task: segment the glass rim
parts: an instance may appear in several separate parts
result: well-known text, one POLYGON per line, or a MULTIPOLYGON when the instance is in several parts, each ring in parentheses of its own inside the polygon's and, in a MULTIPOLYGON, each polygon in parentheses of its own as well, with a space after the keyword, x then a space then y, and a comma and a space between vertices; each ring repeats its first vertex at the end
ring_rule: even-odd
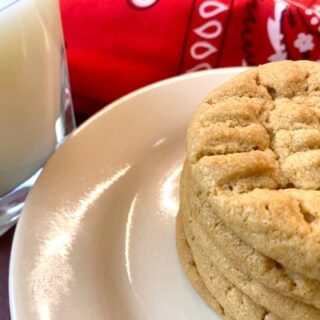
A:
POLYGON ((0 12, 3 11, 8 8, 15 4, 16 3, 21 1, 19 0, 0 0, 0 12))

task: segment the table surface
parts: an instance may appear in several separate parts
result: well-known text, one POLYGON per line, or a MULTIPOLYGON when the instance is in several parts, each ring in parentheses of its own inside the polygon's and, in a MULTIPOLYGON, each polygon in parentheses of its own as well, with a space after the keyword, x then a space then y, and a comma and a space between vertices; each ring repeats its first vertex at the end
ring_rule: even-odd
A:
POLYGON ((0 320, 10 320, 9 306, 8 291, 8 281, 9 263, 10 253, 12 242, 14 232, 14 228, 13 228, 0 238, 0 320))

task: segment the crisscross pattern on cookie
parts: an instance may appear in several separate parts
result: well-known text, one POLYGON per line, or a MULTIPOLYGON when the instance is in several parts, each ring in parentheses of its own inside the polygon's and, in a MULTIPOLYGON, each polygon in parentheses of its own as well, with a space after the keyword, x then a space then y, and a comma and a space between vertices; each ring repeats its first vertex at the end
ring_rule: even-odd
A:
POLYGON ((250 70, 238 76, 210 94, 199 107, 188 130, 188 162, 190 163, 193 180, 199 185, 202 193, 209 201, 216 212, 239 237, 257 249, 295 271, 320 281, 320 118, 320 64, 306 61, 293 62, 286 61, 264 65, 250 70))

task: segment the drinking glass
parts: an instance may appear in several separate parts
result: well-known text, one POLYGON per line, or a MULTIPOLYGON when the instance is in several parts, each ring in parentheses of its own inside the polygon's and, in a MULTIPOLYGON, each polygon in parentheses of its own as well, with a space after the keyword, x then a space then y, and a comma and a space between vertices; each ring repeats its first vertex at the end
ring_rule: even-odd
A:
POLYGON ((0 0, 0 236, 15 223, 24 205, 25 199, 46 161, 55 150, 63 141, 66 135, 74 129, 75 123, 67 70, 59 4, 58 0, 0 0))

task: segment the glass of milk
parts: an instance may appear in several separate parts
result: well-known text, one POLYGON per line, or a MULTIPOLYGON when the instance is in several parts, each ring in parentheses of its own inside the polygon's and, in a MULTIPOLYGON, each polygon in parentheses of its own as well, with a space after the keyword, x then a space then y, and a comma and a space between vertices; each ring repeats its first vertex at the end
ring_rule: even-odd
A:
POLYGON ((67 72, 59 6, 58 0, 0 0, 0 235, 14 224, 20 213, 29 190, 32 186, 46 161, 75 125, 67 72))

